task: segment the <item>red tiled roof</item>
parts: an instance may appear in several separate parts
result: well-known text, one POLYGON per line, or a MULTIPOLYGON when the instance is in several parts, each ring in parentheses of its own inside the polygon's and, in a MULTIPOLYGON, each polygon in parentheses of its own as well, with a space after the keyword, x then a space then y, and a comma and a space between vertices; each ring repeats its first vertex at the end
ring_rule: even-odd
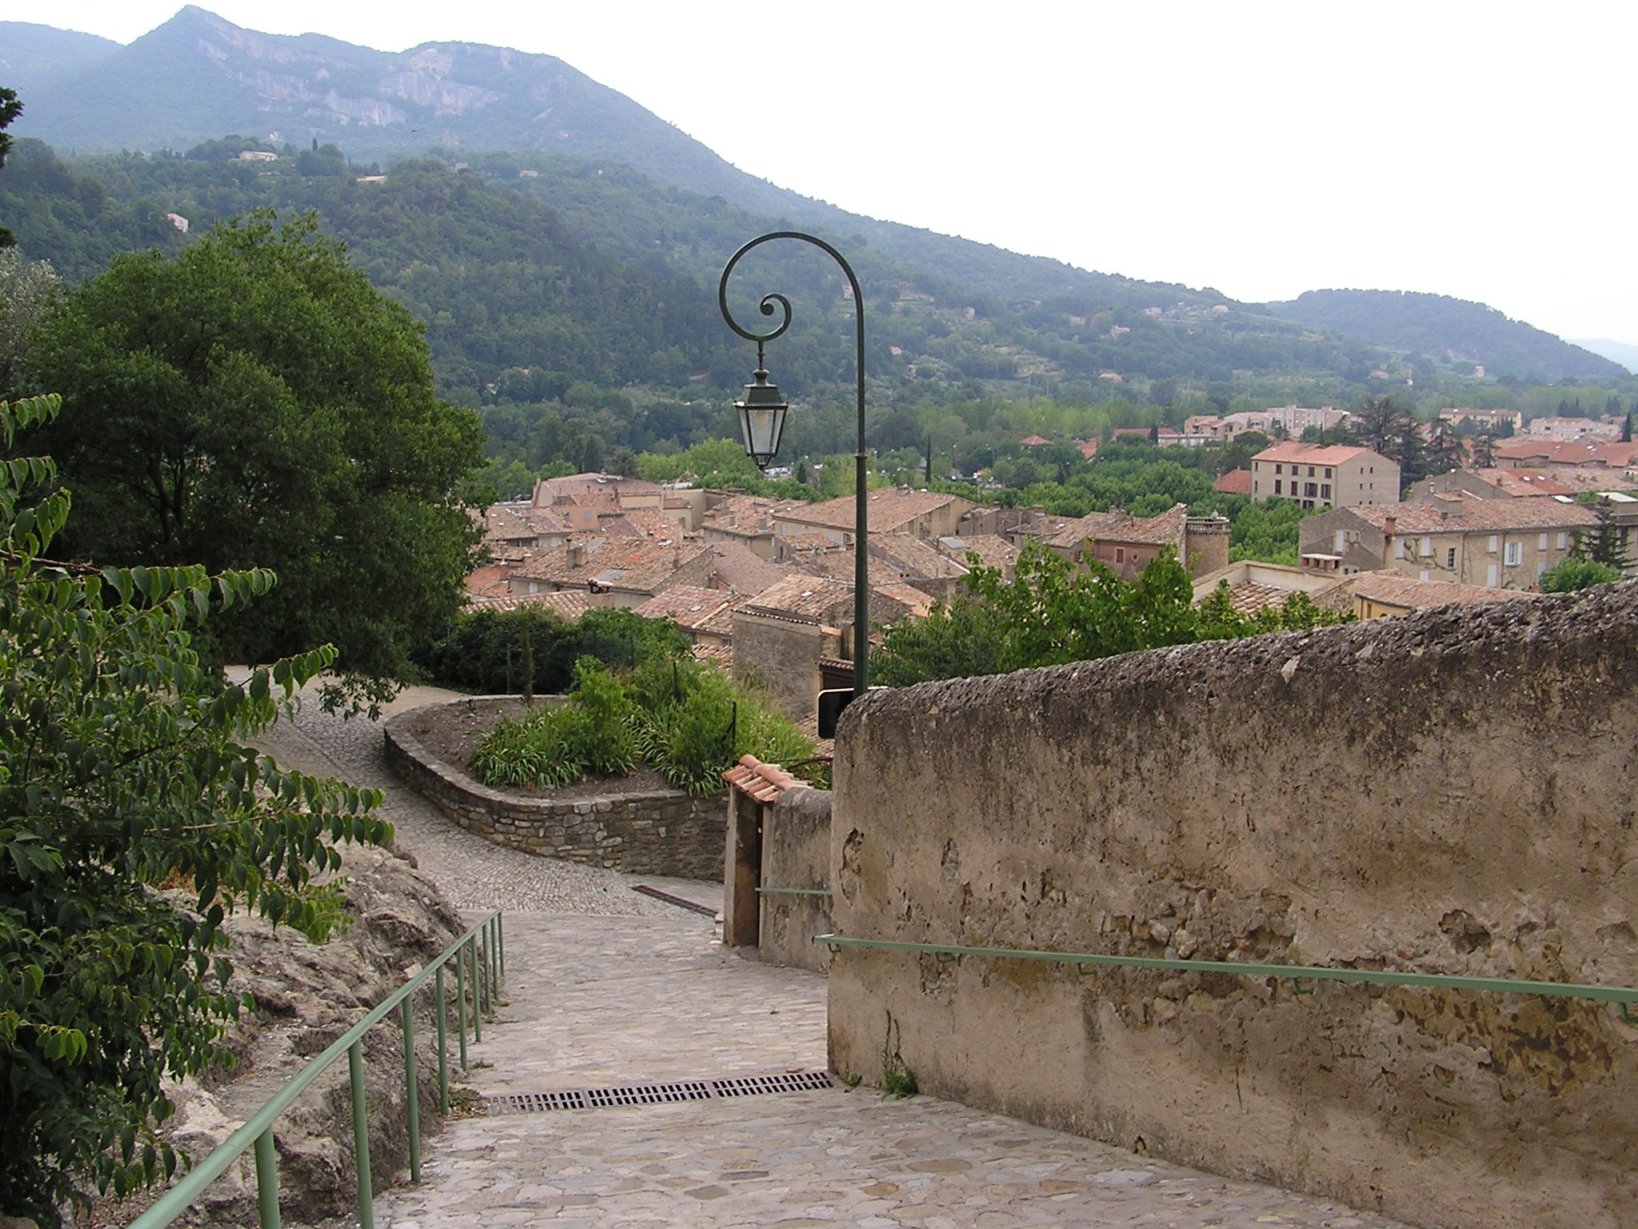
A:
POLYGON ((1519 599, 1538 595, 1519 590, 1509 590, 1441 581, 1425 580, 1391 571, 1361 572, 1350 580, 1354 592, 1365 599, 1417 609, 1423 609, 1454 604, 1470 604, 1519 599))
POLYGON ((1589 508, 1554 497, 1487 499, 1475 497, 1455 499, 1447 496, 1435 504, 1363 505, 1347 510, 1385 533, 1391 520, 1395 535, 1437 532, 1488 532, 1572 528, 1595 525, 1598 519, 1589 508))
POLYGON ((1240 495, 1251 495, 1253 476, 1249 469, 1236 469, 1222 475, 1213 484, 1213 490, 1223 494, 1240 495))
POLYGON ((776 764, 766 764, 747 754, 741 758, 737 765, 724 772, 723 777, 730 787, 762 804, 774 804, 785 791, 794 788, 806 788, 805 784, 776 764))
MULTIPOLYGON (((917 518, 956 502, 969 503, 957 496, 933 492, 895 489, 872 491, 868 497, 869 532, 889 532, 901 528, 917 518)), ((793 505, 779 509, 775 514, 778 519, 788 522, 851 531, 856 527, 856 501, 853 494, 813 505, 793 505)))
POLYGON ((1187 505, 1179 502, 1166 512, 1152 518, 1137 518, 1120 509, 1092 513, 1085 517, 1055 523, 1042 540, 1048 545, 1071 549, 1085 541, 1163 545, 1179 545, 1187 516, 1187 505))
POLYGON ((1253 461, 1276 462, 1289 462, 1305 464, 1339 466, 1364 455, 1377 455, 1369 449, 1355 446, 1306 444, 1292 441, 1288 441, 1270 446, 1254 456, 1253 461))
POLYGON ((636 607, 633 612, 644 619, 671 619, 684 628, 696 628, 724 608, 732 604, 734 598, 726 592, 692 586, 682 585, 669 588, 636 607))

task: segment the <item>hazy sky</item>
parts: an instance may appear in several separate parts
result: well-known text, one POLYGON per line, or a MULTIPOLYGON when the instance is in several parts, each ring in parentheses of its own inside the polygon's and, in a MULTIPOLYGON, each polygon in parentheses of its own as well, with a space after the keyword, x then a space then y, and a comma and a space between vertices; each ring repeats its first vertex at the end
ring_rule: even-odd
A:
MULTIPOLYGON (((1638 342, 1638 175, 1634 171, 1638 4, 1347 1, 959 4, 840 0, 802 4, 580 0, 576 3, 217 0, 202 6, 245 28, 274 33, 314 32, 394 52, 430 40, 466 40, 555 55, 671 122, 744 170, 847 209, 1128 276, 1214 287, 1235 298, 1260 302, 1326 286, 1418 290, 1475 299, 1562 336, 1638 342)), ((11 0, 4 16, 131 41, 174 15, 178 0, 11 0)))

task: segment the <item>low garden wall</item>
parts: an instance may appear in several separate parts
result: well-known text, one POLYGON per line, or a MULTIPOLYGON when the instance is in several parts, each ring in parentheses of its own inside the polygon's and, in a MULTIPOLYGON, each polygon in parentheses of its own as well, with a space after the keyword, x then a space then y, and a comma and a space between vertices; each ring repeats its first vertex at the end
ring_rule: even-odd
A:
MULTIPOLYGON (((631 873, 711 880, 721 876, 727 804, 722 793, 698 798, 675 790, 656 790, 567 799, 516 795, 492 789, 430 754, 413 732, 417 709, 392 717, 384 726, 385 755, 389 768, 460 826, 499 845, 535 854, 631 873)), ((516 703, 513 697, 484 697, 450 703, 499 710, 516 703)))

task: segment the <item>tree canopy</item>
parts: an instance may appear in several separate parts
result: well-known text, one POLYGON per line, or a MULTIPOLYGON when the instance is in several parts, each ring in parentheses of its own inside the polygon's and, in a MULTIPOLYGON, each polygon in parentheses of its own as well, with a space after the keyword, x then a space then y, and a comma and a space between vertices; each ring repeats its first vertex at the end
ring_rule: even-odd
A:
POLYGON ((1320 610, 1303 594, 1295 594, 1279 608, 1244 617, 1232 608, 1226 584, 1195 608, 1189 576, 1169 550, 1163 551, 1130 583, 1097 563, 1078 565, 1033 542, 1020 554, 1010 581, 998 569, 981 566, 973 554, 965 592, 938 606, 925 618, 887 627, 873 667, 877 682, 893 687, 944 678, 977 676, 1105 657, 1132 651, 1338 623, 1343 617, 1320 610))
POLYGON ((34 389, 62 388, 64 409, 47 440, 82 511, 66 536, 67 549, 81 557, 120 565, 201 563, 210 571, 255 567, 276 570, 281 584, 265 603, 233 614, 212 631, 224 656, 256 662, 325 642, 337 645, 339 669, 377 682, 404 677, 408 647, 422 629, 443 625, 456 606, 477 533, 452 492, 480 459, 480 432, 473 415, 436 399, 426 344, 408 313, 376 292, 339 243, 320 235, 311 216, 281 224, 264 212, 219 227, 172 259, 153 252, 120 256, 107 273, 68 295, 33 336, 26 365, 34 389))
MULTIPOLYGON (((174 1169, 175 1159, 153 1130, 170 1112, 160 1081, 200 1071, 217 1058, 220 1030, 241 1004, 226 989, 224 914, 250 908, 320 939, 337 909, 332 895, 311 876, 339 865, 338 841, 384 843, 392 829, 371 814, 378 795, 282 770, 242 742, 275 719, 279 702, 334 659, 327 648, 280 661, 231 686, 201 660, 189 637, 213 614, 265 596, 274 580, 265 570, 211 576, 198 565, 99 569, 46 559, 71 502, 49 458, 22 456, 0 465, 0 874, 0 1182, 0 1211, 55 1226, 59 1207, 91 1190, 124 1192, 174 1169)), ((17 429, 41 424, 58 411, 55 397, 0 403, 0 440, 9 454, 17 429)))

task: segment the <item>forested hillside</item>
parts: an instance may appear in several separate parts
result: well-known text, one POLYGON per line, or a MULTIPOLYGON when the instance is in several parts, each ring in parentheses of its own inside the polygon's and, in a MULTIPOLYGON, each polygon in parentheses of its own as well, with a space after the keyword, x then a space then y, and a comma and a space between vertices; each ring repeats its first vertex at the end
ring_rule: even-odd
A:
POLYGON ((1395 353, 1424 356, 1437 364, 1467 369, 1478 363, 1490 375, 1548 382, 1567 379, 1616 379, 1629 374, 1621 365, 1481 304, 1435 294, 1373 290, 1317 290, 1304 293, 1296 301, 1268 304, 1270 311, 1308 326, 1346 334, 1395 353))

